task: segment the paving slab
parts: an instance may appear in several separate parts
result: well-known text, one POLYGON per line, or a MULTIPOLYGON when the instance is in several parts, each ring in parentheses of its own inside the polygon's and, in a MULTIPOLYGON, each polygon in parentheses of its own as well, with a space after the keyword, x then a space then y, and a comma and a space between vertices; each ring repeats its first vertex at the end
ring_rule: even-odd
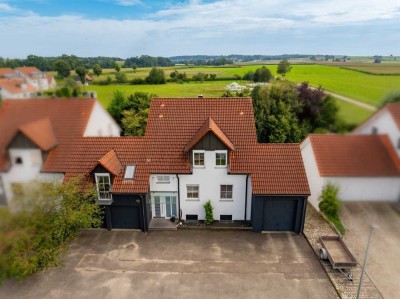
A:
POLYGON ((53 268, 34 275, 23 282, 7 281, 0 289, 0 298, 154 298, 158 297, 169 298, 185 297, 192 298, 228 298, 232 297, 251 298, 338 298, 337 294, 311 248, 303 236, 289 233, 275 234, 260 234, 247 231, 204 231, 200 230, 152 231, 147 234, 129 231, 107 231, 95 230, 81 232, 80 236, 72 243, 65 259, 64 267, 53 268))

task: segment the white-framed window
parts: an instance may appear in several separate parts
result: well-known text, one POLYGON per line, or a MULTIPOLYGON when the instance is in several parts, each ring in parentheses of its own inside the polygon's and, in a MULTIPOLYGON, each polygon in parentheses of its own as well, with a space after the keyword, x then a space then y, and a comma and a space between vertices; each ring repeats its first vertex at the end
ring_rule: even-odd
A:
POLYGON ((233 197, 233 185, 220 185, 220 198, 223 199, 232 199, 233 197))
POLYGON ((199 185, 187 185, 187 199, 195 200, 199 199, 199 185))
POLYGON ((227 151, 215 151, 215 156, 216 166, 219 167, 226 167, 227 165, 227 151))
POLYGON ((193 166, 196 167, 204 167, 205 165, 205 151, 193 151, 193 166))
POLYGON ((110 175, 106 173, 97 173, 95 174, 97 193, 98 191, 98 200, 112 200, 111 187, 110 175))
POLYGON ((157 179, 157 183, 168 184, 170 183, 170 176, 168 175, 159 175, 155 178, 157 179))

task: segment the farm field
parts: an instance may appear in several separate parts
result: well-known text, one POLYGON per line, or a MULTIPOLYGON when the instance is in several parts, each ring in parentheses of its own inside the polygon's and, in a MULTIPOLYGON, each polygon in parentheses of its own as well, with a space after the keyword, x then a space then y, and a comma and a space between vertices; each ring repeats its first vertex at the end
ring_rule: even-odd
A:
MULTIPOLYGON (((287 75, 287 79, 291 80, 298 83, 306 81, 315 86, 320 86, 329 91, 377 106, 379 106, 381 98, 389 91, 395 89, 400 88, 400 76, 388 76, 367 74, 354 70, 344 69, 337 65, 333 66, 329 65, 299 65, 294 64, 291 72, 287 75)), ((173 96, 178 96, 180 91, 185 92, 180 96, 185 96, 189 93, 209 95, 215 95, 215 85, 225 85, 235 80, 235 75, 242 76, 249 71, 254 70, 263 65, 250 65, 240 66, 238 65, 233 67, 189 67, 181 66, 164 68, 167 78, 171 72, 176 69, 180 72, 185 72, 189 77, 200 72, 211 74, 216 74, 217 78, 226 78, 227 81, 204 82, 203 84, 193 83, 192 82, 176 88, 176 92, 172 90, 168 91, 169 87, 143 85, 138 87, 147 90, 152 89, 171 92, 173 96), (209 86, 210 91, 206 90, 209 86), (196 90, 195 86, 200 88, 196 90)), ((355 64, 347 66, 375 72, 400 72, 400 64, 386 64, 355 64)), ((135 73, 131 69, 123 70, 126 73, 129 80, 136 78, 145 78, 149 72, 150 68, 137 69, 135 73)), ((100 80, 104 80, 109 74, 113 79, 115 70, 105 70, 99 78, 95 77, 95 81, 100 80)), ((276 65, 266 65, 276 77, 276 65)), ((137 90, 138 86, 132 86, 131 89, 137 90)))
POLYGON ((107 107, 111 101, 114 93, 117 89, 128 95, 132 94, 135 92, 140 91, 155 94, 159 97, 196 97, 201 94, 205 97, 219 97, 223 94, 226 85, 232 82, 231 80, 229 81, 207 81, 202 83, 192 82, 182 84, 174 83, 170 83, 159 85, 105 85, 107 86, 92 85, 85 88, 88 90, 92 90, 97 92, 98 98, 103 105, 107 107))
POLYGON ((369 110, 363 108, 341 100, 337 99, 336 102, 339 108, 339 112, 338 114, 340 118, 348 124, 352 124, 356 125, 362 122, 368 118, 373 112, 369 110))

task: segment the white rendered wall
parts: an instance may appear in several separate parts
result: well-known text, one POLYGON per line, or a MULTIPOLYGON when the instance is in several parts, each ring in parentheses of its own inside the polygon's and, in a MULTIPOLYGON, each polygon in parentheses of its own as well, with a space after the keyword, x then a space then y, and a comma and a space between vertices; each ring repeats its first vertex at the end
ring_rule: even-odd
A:
MULTIPOLYGON (((197 214, 199 220, 203 220, 205 216, 203 205, 210 199, 214 208, 213 214, 215 220, 219 220, 221 215, 232 215, 232 220, 244 220, 246 188, 246 175, 228 175, 227 168, 219 168, 215 166, 215 151, 205 151, 205 168, 193 168, 193 175, 179 175, 180 181, 180 207, 182 211, 182 218, 185 219, 187 214, 197 214), (220 185, 233 185, 233 196, 232 200, 220 200, 220 185), (187 198, 187 185, 199 185, 199 199, 195 200, 187 198)), ((251 201, 251 196, 248 200, 251 201)))
POLYGON ((308 198, 308 200, 318 211, 319 209, 318 205, 319 203, 318 199, 321 193, 322 188, 324 184, 324 179, 319 176, 319 172, 312 147, 308 137, 301 143, 301 152, 306 173, 308 182, 310 189, 311 194, 308 198))
POLYGON ((150 176, 150 192, 177 192, 178 190, 178 179, 176 175, 175 175, 155 174, 150 176), (157 181, 157 176, 169 176, 170 180, 170 183, 161 183, 157 181))
POLYGON ((397 126, 392 117, 390 113, 386 108, 378 113, 362 125, 354 130, 353 134, 365 134, 370 135, 374 126, 378 129, 378 134, 387 134, 389 137, 398 155, 400 156, 400 148, 398 148, 398 144, 400 137, 400 130, 397 126))
POLYGON ((395 202, 400 200, 400 178, 380 177, 328 177, 324 178, 325 184, 332 183, 340 187, 339 198, 343 201, 388 201, 395 202))
POLYGON ((97 100, 91 114, 87 125, 84 133, 84 137, 88 137, 103 136, 103 137, 120 136, 121 129, 111 116, 97 100))
POLYGON ((64 175, 59 173, 40 173, 43 163, 40 149, 9 149, 10 161, 12 161, 12 164, 8 172, 0 174, 3 182, 4 187, 7 200, 9 203, 13 196, 12 189, 12 183, 27 183, 33 180, 38 180, 53 181, 61 183, 63 181, 64 175), (22 158, 22 164, 16 164, 13 162, 17 156, 18 157, 22 158))

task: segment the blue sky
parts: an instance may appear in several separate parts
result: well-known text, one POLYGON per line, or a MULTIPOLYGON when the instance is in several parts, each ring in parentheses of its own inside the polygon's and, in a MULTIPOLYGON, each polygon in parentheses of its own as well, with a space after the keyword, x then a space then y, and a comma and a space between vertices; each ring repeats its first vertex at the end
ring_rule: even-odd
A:
POLYGON ((171 0, 167 1, 123 0, 83 0, 79 1, 27 0, 0 0, 0 57, 24 57, 29 54, 52 56, 64 54, 75 54, 81 56, 115 56, 123 58, 145 54, 164 56, 202 54, 218 55, 223 54, 275 54, 294 53, 305 54, 390 55, 400 55, 400 0, 220 0, 171 0))

